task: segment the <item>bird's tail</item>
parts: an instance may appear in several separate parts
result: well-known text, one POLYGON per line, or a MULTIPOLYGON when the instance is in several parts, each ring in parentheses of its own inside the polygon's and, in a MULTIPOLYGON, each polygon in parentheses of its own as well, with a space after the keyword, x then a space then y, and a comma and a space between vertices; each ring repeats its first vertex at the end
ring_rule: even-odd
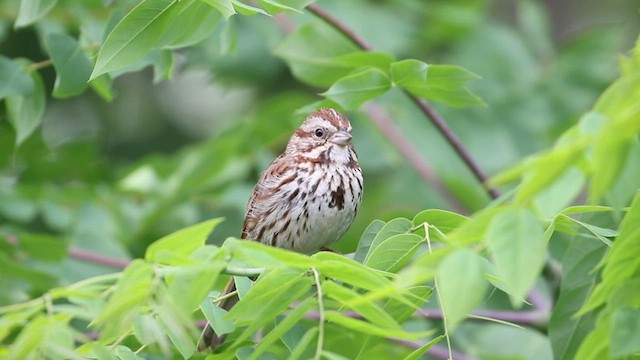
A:
MULTIPOLYGON (((197 347, 198 351, 204 351, 209 348, 215 349, 225 341, 226 334, 218 335, 208 322, 198 342, 197 347)), ((224 299, 219 303, 219 307, 228 311, 237 303, 239 299, 237 295, 235 295, 224 299)), ((224 290, 221 296, 226 295, 237 290, 235 284, 233 277, 231 277, 224 290)))

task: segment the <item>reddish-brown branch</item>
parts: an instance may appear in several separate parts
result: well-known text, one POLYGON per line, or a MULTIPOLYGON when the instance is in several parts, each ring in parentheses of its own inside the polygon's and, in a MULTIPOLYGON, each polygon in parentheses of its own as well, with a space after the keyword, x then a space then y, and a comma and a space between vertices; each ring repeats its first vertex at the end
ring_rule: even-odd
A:
MULTIPOLYGON (((500 196, 499 191, 487 184, 488 177, 480 168, 477 163, 458 138, 435 109, 425 100, 412 95, 404 91, 418 107, 430 120, 466 165, 478 181, 485 186, 487 193, 493 200, 500 196)), ((308 10, 339 31, 360 48, 367 51, 372 51, 373 47, 355 32, 338 19, 315 4, 311 4, 307 6, 308 10)))
POLYGON ((394 124, 381 107, 374 102, 369 102, 363 107, 372 121, 416 171, 428 184, 438 191, 439 194, 445 198, 449 204, 451 210, 461 213, 467 212, 464 207, 446 187, 439 178, 422 155, 403 133, 394 124))
POLYGON ((130 262, 130 260, 121 259, 81 249, 74 247, 70 247, 68 251, 69 256, 75 259, 95 264, 122 270, 127 267, 130 262))

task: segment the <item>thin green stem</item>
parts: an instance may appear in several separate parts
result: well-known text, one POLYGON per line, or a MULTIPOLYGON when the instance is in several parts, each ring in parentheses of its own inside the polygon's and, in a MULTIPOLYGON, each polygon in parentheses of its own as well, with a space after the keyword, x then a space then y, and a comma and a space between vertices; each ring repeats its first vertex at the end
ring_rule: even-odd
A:
POLYGON ((317 293, 319 312, 318 338, 315 356, 314 355, 314 360, 320 360, 322 352, 324 337, 324 327, 325 317, 323 301, 323 293, 319 273, 316 268, 312 268, 315 284, 317 289, 317 293))
POLYGON ((238 291, 236 290, 234 290, 213 300, 214 303, 218 303, 226 299, 237 295, 238 291))
MULTIPOLYGON (((450 338, 448 329, 446 313, 444 308, 444 304, 441 297, 438 284, 438 278, 437 273, 434 277, 434 285, 438 299, 438 303, 439 303, 442 314, 442 319, 444 330, 444 335, 446 340, 449 359, 453 359, 452 355, 453 353, 452 351, 450 338)), ((429 252, 431 255, 432 250, 429 232, 428 229, 429 225, 426 223, 424 223, 425 229, 425 239, 427 243, 429 252)))

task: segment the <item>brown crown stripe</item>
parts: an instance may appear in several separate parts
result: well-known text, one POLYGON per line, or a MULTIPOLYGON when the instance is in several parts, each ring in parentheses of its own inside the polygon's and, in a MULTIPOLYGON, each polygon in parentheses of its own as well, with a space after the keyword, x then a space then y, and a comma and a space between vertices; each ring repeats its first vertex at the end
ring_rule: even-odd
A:
POLYGON ((346 130, 350 127, 350 123, 348 119, 333 109, 326 108, 322 108, 312 113, 309 117, 320 117, 330 122, 334 126, 338 129, 342 130, 346 130))

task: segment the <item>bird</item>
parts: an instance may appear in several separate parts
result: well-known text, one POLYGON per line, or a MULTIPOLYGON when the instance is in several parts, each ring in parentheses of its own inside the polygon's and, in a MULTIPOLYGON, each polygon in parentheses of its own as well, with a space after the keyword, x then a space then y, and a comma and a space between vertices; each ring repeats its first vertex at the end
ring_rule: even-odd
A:
MULTIPOLYGON (((311 254, 324 249, 341 238, 353 222, 361 203, 363 191, 363 175, 352 141, 352 127, 349 120, 335 109, 321 108, 309 114, 291 136, 283 153, 274 160, 265 170, 254 187, 248 202, 241 234, 242 239, 251 240, 305 254, 311 254)), ((214 349, 224 342, 226 335, 218 335, 208 323, 198 343, 198 350, 214 349)), ((228 311, 240 300, 234 295, 223 299, 217 306, 228 311)), ((237 290, 232 276, 223 291, 223 296, 237 290)))

